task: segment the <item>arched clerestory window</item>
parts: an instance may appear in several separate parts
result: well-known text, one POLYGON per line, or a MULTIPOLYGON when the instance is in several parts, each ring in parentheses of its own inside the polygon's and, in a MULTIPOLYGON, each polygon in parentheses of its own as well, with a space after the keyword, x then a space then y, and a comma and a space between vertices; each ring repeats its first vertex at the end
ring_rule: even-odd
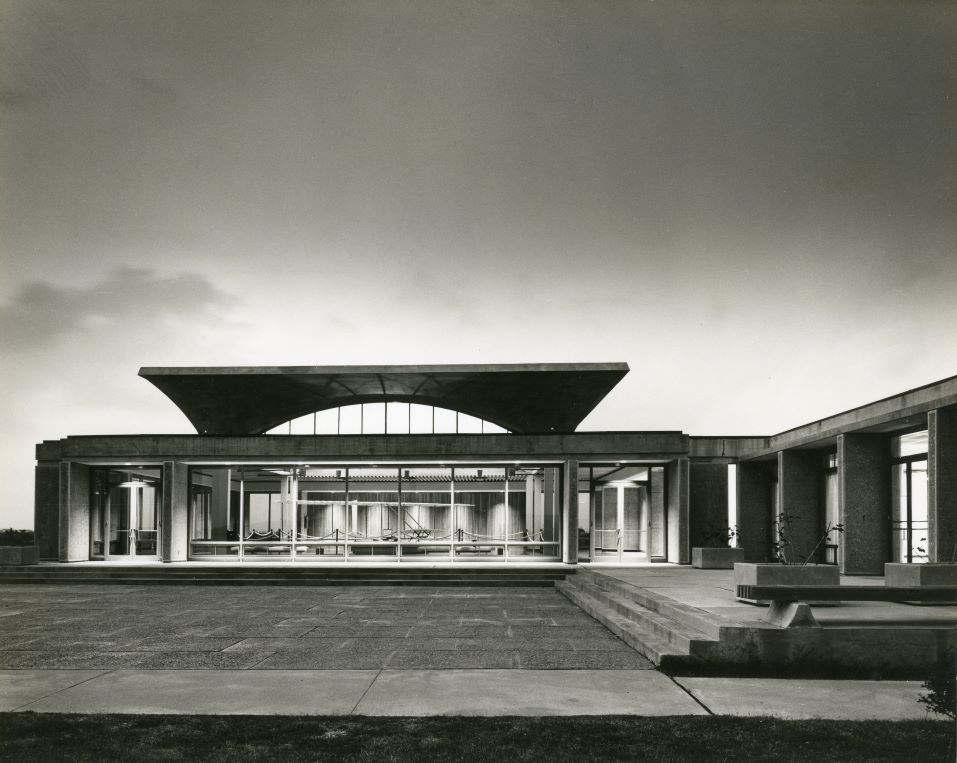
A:
POLYGON ((266 434, 277 435, 410 434, 484 434, 509 433, 506 429, 494 423, 460 412, 440 407, 404 402, 376 402, 337 407, 311 413, 283 423, 269 430, 266 434))

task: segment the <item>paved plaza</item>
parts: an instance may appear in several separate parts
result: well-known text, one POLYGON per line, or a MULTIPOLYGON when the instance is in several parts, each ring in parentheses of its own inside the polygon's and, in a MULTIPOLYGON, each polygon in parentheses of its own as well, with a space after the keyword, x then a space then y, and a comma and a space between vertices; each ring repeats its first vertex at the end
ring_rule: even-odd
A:
POLYGON ((16 585, 0 587, 0 668, 79 669, 360 670, 411 669, 652 670, 652 664, 552 588, 428 587, 389 586, 315 587, 94 586, 16 585))
MULTIPOLYGON (((392 586, 375 587, 0 585, 0 711, 112 713, 169 713, 422 716, 437 715, 767 715, 781 718, 920 719, 931 717, 917 701, 922 687, 916 681, 877 681, 669 677, 550 587, 523 588, 392 586)), ((722 603, 717 576, 695 576, 699 604, 722 603)), ((664 573, 656 582, 667 589, 680 581, 664 573)))

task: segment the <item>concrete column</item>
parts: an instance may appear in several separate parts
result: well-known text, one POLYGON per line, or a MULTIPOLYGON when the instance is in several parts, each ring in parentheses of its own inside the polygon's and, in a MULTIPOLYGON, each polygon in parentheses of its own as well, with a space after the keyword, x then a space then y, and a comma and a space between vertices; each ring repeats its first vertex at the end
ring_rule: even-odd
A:
MULTIPOLYGON (((529 536, 533 535, 535 531, 535 517, 539 515, 542 509, 542 478, 534 476, 528 476, 526 479, 526 505, 524 527, 520 529, 528 532, 529 536)), ((519 531, 517 527, 515 531, 519 531)))
MULTIPOLYGON (((555 537, 559 517, 560 507, 558 503, 558 491, 560 487, 555 468, 545 468, 543 483, 543 516, 544 541, 555 541, 560 539, 555 537)), ((538 529, 533 527, 532 532, 538 529)))
POLYGON ((884 563, 890 560, 890 546, 889 541, 891 512, 889 446, 886 436, 871 434, 844 434, 838 436, 838 466, 839 520, 845 527, 844 535, 831 534, 831 542, 840 544, 839 562, 842 574, 883 574, 884 563))
POLYGON ((726 463, 706 463, 691 461, 689 479, 689 525, 690 547, 708 545, 707 540, 708 536, 717 532, 723 532, 728 526, 728 469, 726 463))
POLYGON ((689 458, 683 457, 669 462, 666 466, 668 547, 667 552, 669 562, 685 564, 690 563, 689 522, 689 458))
MULTIPOLYGON (((786 450, 778 452, 778 504, 781 514, 788 516, 787 538, 790 543, 786 550, 788 560, 792 563, 803 563, 812 552, 822 533, 822 519, 823 513, 821 479, 822 469, 821 454, 817 451, 786 450)), ((810 561, 817 561, 824 556, 817 552, 810 561)))
POLYGON ((58 557, 60 562, 84 561, 89 560, 90 532, 90 508, 89 504, 90 484, 89 467, 83 464, 61 460, 59 467, 59 518, 58 557))
POLYGON ((649 561, 664 561, 667 557, 667 550, 665 546, 665 523, 666 519, 665 502, 664 470, 652 468, 649 475, 650 493, 650 510, 648 531, 648 551, 649 561))
POLYGON ((929 544, 928 551, 931 562, 951 562, 957 552, 957 406, 949 406, 928 412, 928 538, 929 544))
POLYGON ((162 469, 162 503, 159 521, 160 557, 164 562, 185 561, 188 557, 188 502, 189 498, 188 469, 186 464, 174 462, 164 462, 162 469))
MULTIPOLYGON (((229 509, 231 482, 231 468, 217 468, 211 470, 212 480, 212 490, 210 500, 211 504, 210 509, 211 538, 218 540, 226 539, 229 516, 229 509)), ((272 520, 275 529, 279 527, 280 518, 275 516, 274 510, 272 520)))
POLYGON ((59 489, 60 467, 59 462, 52 463, 39 463, 35 469, 34 527, 39 559, 53 561, 59 558, 59 489))
POLYGON ((738 462, 736 470, 736 499, 738 532, 737 545, 744 549, 746 561, 760 563, 774 561, 771 542, 771 532, 772 494, 776 464, 772 462, 738 462))
POLYGON ((562 475, 561 506, 562 560, 565 564, 576 564, 578 559, 578 460, 564 462, 562 475))

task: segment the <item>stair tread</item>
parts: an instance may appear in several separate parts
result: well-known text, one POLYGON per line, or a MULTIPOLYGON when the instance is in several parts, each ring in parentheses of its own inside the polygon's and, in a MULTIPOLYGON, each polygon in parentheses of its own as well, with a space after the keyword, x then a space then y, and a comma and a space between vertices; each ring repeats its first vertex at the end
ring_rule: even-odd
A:
POLYGON ((592 598, 599 602, 611 606, 616 605, 626 611, 615 613, 627 619, 629 614, 639 618, 653 623, 672 632, 683 639, 699 641, 716 641, 717 639, 702 631, 686 623, 674 619, 665 614, 650 609, 637 602, 615 593, 604 590, 581 581, 575 581, 566 585, 585 591, 592 598), (603 596, 614 603, 609 605, 607 601, 602 601, 603 596))
POLYGON ((575 579, 574 585, 592 585, 607 593, 616 595, 677 623, 687 630, 701 634, 702 638, 710 640, 719 640, 721 624, 714 621, 706 612, 670 599, 661 597, 631 584, 598 575, 590 571, 575 579))
MULTIPOLYGON (((641 654, 659 665, 665 660, 673 661, 690 658, 690 652, 667 642, 656 634, 623 616, 617 616, 613 613, 601 612, 599 608, 593 608, 598 610, 598 614, 593 616, 599 622, 641 654)), ((577 588, 570 589, 560 589, 574 602, 580 606, 590 601, 600 605, 601 602, 577 588)), ((581 607, 587 612, 587 608, 581 607)))

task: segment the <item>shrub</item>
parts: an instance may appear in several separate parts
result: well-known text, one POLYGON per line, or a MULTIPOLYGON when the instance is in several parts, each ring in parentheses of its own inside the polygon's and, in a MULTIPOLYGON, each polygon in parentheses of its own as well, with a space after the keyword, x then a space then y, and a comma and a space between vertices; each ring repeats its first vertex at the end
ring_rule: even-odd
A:
POLYGON ((0 529, 0 546, 30 546, 35 545, 35 534, 33 530, 7 528, 5 529, 0 529))
POLYGON ((938 659, 929 678, 923 684, 923 688, 929 691, 919 697, 918 702, 926 706, 930 711, 953 719, 957 718, 957 662, 957 654, 951 649, 938 659))

